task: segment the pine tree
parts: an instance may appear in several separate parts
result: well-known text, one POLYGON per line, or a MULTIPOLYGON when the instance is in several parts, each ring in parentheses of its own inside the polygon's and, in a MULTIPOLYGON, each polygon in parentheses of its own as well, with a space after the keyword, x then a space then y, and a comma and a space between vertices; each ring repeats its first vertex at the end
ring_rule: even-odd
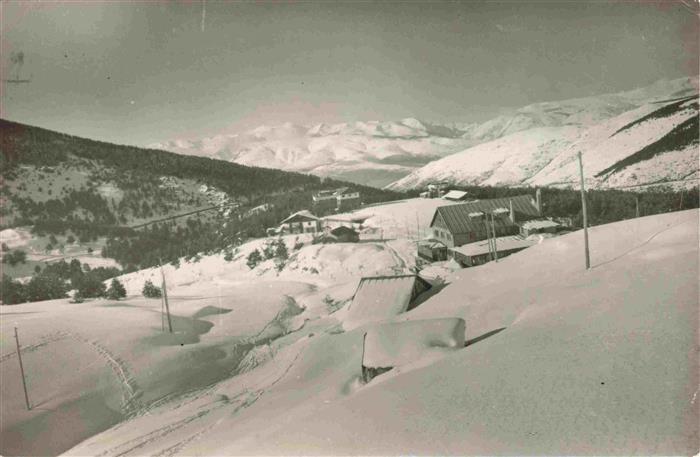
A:
POLYGON ((147 280, 144 285, 142 292, 143 296, 147 298, 159 298, 162 296, 162 292, 160 288, 156 286, 149 280, 147 280))
POLYGON ((107 298, 114 300, 118 300, 118 299, 126 297, 126 291, 123 285, 117 278, 113 278, 111 282, 110 286, 107 290, 106 294, 107 298))
POLYGON ((250 269, 254 269, 263 259, 261 254, 259 250, 257 249, 256 249, 250 253, 247 258, 247 265, 250 269))

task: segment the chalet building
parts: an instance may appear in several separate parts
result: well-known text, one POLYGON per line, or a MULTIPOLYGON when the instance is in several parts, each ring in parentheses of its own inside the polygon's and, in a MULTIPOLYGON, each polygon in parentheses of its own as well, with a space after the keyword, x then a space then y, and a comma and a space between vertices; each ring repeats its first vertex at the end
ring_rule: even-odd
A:
POLYGON ((417 251, 418 257, 429 262, 434 262, 447 260, 448 256, 448 249, 446 245, 438 240, 429 239, 431 240, 423 240, 418 242, 417 251))
MULTIPOLYGON (((455 247, 450 249, 450 256, 462 266, 469 267, 480 265, 491 261, 491 253, 488 239, 455 247)), ((496 237, 496 252, 499 259, 520 251, 537 244, 537 241, 518 236, 496 237)))
POLYGON ((445 193, 443 189, 446 184, 442 183, 438 183, 434 184, 429 184, 426 191, 422 192, 419 194, 421 198, 438 198, 442 197, 445 193))
POLYGON ((331 230, 342 226, 346 227, 351 228, 359 232, 363 229, 363 225, 369 216, 358 216, 350 218, 343 218, 323 217, 323 223, 325 230, 331 230))
POLYGON ((280 223, 280 233, 284 234, 315 233, 320 232, 322 228, 321 220, 317 217, 307 210, 302 210, 291 215, 280 223))
POLYGON ((329 232, 331 236, 335 237, 338 242, 350 242, 355 243, 359 241, 359 233, 355 230, 351 228, 343 226, 340 226, 333 229, 329 232))
POLYGON ((516 235, 521 231, 518 224, 530 220, 540 218, 539 204, 529 195, 521 195, 511 197, 483 200, 454 205, 442 206, 437 208, 430 224, 431 238, 435 238, 449 247, 454 247, 487 239, 487 221, 490 234, 492 229, 492 215, 495 228, 496 236, 516 235))
POLYGON ((360 281, 348 309, 346 324, 353 328, 371 322, 377 322, 388 319, 414 308, 420 303, 420 295, 432 287, 429 283, 417 275, 395 275, 387 276, 362 277, 360 281))
POLYGON ((467 193, 468 192, 456 190, 451 190, 442 196, 443 199, 453 201, 465 201, 469 200, 469 197, 467 193))
POLYGON ((525 222, 520 225, 520 236, 527 237, 534 234, 550 233, 551 234, 555 233, 561 228, 560 224, 551 220, 534 220, 525 222))
POLYGON ((333 190, 323 190, 312 196, 313 209, 316 214, 328 214, 334 212, 344 212, 353 210, 359 208, 361 204, 359 192, 349 192, 347 187, 333 190))

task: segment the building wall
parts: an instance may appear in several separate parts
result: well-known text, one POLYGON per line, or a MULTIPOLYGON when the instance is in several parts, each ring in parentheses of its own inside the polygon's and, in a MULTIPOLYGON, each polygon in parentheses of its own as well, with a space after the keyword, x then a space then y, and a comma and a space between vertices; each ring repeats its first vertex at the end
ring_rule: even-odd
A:
POLYGON ((299 233, 313 233, 317 232, 321 230, 321 226, 320 221, 307 221, 305 222, 294 222, 286 223, 282 225, 282 230, 285 232, 294 234, 299 233))

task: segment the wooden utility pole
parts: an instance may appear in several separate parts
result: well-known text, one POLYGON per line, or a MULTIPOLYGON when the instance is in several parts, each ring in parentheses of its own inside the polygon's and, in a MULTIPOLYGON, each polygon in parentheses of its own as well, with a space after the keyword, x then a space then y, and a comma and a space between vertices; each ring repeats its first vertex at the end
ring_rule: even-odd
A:
POLYGON ((488 219, 488 215, 485 214, 485 220, 484 218, 486 234, 489 250, 489 255, 492 261, 493 259, 493 252, 491 238, 489 228, 488 219))
POLYGON ((498 262, 497 245, 497 239, 495 226, 494 217, 493 213, 491 213, 491 219, 493 238, 493 246, 494 258, 496 262, 498 262))
POLYGON ((578 153, 578 157, 580 173, 580 179, 582 207, 583 219, 584 241, 585 261, 586 269, 590 269, 589 239, 588 238, 588 229, 587 206, 585 190, 584 179, 582 156, 580 150, 578 153))
POLYGON ((639 196, 637 195, 635 195, 636 213, 636 218, 638 218, 640 217, 639 200, 639 196))
POLYGON ((14 333, 16 341, 17 354, 18 358, 22 381, 25 399, 27 410, 31 410, 28 394, 24 371, 23 368, 23 364, 21 356, 20 346, 18 336, 18 330, 16 326, 14 328, 14 333))
POLYGON ((171 333, 173 332, 171 318, 169 310, 169 306, 167 294, 166 282, 163 269, 161 264, 160 268, 162 279, 162 288, 163 296, 167 318, 169 332, 171 333))
POLYGON ((165 308, 163 295, 161 290, 161 329, 164 333, 165 329, 165 308))

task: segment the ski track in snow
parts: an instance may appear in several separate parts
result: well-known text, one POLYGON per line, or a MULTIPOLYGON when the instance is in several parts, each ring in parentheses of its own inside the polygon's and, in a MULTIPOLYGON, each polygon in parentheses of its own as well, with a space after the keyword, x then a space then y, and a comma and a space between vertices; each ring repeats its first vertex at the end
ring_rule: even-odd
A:
POLYGON ((123 391, 121 408, 123 413, 129 415, 138 410, 140 406, 137 399, 142 393, 129 370, 127 364, 120 358, 116 356, 105 347, 95 340, 91 340, 83 336, 76 333, 65 331, 64 335, 80 342, 90 345, 108 364, 116 376, 123 391))
MULTIPOLYGON (((199 430, 174 444, 152 455, 162 457, 179 455, 186 446, 199 439, 226 419, 251 406, 261 398, 265 392, 282 380, 289 372, 303 352, 304 347, 302 347, 280 376, 269 384, 252 392, 246 389, 231 399, 226 398, 214 401, 214 406, 168 424, 157 429, 119 444, 100 453, 96 457, 103 457, 107 456, 122 457, 149 445, 218 410, 235 403, 233 410, 214 422, 203 427, 199 430)), ((176 404, 173 410, 213 392, 215 385, 194 393, 194 397, 181 404, 176 404)), ((168 401, 162 401, 161 405, 168 401)))
POLYGON ((402 274, 406 273, 407 267, 407 263, 405 260, 395 248, 389 244, 388 240, 384 244, 396 262, 396 265, 392 267, 392 268, 396 274, 402 274))
POLYGON ((688 221, 676 224, 670 225, 667 227, 654 233, 650 237, 617 256, 613 258, 592 266, 591 269, 594 269, 602 266, 616 261, 630 254, 636 250, 648 244, 655 238, 660 235, 664 233, 672 230, 680 226, 691 223, 688 221))
MULTIPOLYGON (((25 353, 32 352, 53 342, 64 339, 68 336, 63 332, 58 331, 41 337, 39 342, 31 345, 25 346, 20 346, 21 353, 25 353)), ((17 351, 13 351, 0 356, 0 363, 1 363, 17 355, 17 351)))

